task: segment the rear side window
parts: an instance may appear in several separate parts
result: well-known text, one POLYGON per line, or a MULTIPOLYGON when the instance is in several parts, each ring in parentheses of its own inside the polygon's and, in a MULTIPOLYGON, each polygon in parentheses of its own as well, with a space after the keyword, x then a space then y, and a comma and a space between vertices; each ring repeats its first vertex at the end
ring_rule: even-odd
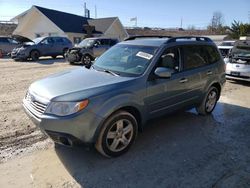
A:
POLYGON ((63 43, 63 38, 56 37, 58 38, 54 38, 54 41, 57 43, 63 43))
POLYGON ((108 39, 101 39, 100 41, 101 45, 110 45, 110 40, 108 39))
POLYGON ((6 38, 0 38, 0 42, 3 43, 9 43, 9 40, 6 38))
POLYGON ((115 40, 111 39, 110 44, 110 46, 112 46, 116 44, 117 42, 117 40, 115 40))
POLYGON ((214 63, 220 60, 220 56, 217 50, 212 46, 200 46, 196 45, 198 46, 185 46, 183 47, 184 57, 184 65, 183 69, 186 70, 187 70, 200 67, 206 65, 214 63))

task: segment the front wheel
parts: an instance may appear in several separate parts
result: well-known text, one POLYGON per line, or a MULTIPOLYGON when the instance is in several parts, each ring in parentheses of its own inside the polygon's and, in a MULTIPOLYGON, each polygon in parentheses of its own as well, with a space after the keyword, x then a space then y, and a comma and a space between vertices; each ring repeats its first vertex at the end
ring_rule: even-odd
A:
POLYGON ((30 56, 32 60, 33 61, 37 61, 39 59, 40 55, 40 54, 37 50, 33 50, 32 52, 31 50, 30 56))
POLYGON ((99 135, 98 139, 95 146, 98 151, 103 155, 107 157, 116 157, 121 155, 127 151, 133 143, 136 137, 138 130, 138 126, 136 118, 131 114, 125 111, 118 111, 118 112, 114 114, 106 120, 99 135))
POLYGON ((88 55, 83 55, 81 61, 83 65, 87 65, 87 66, 91 64, 91 57, 88 55))
POLYGON ((206 115, 211 114, 215 107, 219 98, 219 93, 217 88, 213 86, 211 86, 203 100, 197 108, 196 106, 196 110, 199 114, 203 115, 206 115))

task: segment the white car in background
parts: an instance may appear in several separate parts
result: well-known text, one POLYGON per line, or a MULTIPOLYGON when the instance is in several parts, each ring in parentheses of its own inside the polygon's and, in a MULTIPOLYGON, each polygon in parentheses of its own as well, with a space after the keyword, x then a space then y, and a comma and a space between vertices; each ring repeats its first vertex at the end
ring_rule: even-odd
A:
POLYGON ((235 41, 231 40, 232 41, 224 41, 218 45, 218 49, 219 49, 224 59, 224 62, 227 63, 228 63, 229 59, 229 55, 234 45, 235 41))
POLYGON ((250 40, 240 40, 235 42, 234 46, 231 51, 229 60, 227 64, 226 65, 226 78, 235 80, 239 80, 250 81, 250 40))

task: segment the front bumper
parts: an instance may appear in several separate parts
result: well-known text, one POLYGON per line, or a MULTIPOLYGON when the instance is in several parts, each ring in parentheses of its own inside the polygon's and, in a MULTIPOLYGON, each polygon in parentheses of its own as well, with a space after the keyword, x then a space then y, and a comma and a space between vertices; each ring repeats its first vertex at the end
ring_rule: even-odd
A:
POLYGON ((226 78, 228 79, 239 80, 246 81, 250 81, 250 65, 235 64, 227 63, 226 74, 226 78))
POLYGON ((20 51, 22 52, 15 51, 12 51, 11 54, 10 53, 12 59, 27 59, 28 57, 28 55, 24 52, 20 51))
POLYGON ((81 58, 77 53, 69 53, 69 51, 66 55, 66 59, 67 61, 72 63, 75 62, 80 62, 81 58))
POLYGON ((81 142, 86 144, 90 144, 95 142, 95 138, 94 138, 96 131, 104 119, 100 117, 86 109, 76 114, 68 116, 62 117, 55 116, 51 115, 43 114, 41 116, 37 116, 27 104, 23 101, 23 106, 26 113, 36 126, 38 126, 44 134, 48 135, 51 139, 58 143, 66 145, 72 145, 76 142, 81 142))

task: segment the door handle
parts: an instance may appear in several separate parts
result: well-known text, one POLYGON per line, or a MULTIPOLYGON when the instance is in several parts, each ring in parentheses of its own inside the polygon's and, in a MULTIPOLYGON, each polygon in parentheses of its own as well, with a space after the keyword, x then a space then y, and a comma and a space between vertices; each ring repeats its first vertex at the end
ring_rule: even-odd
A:
POLYGON ((178 82, 183 83, 184 83, 188 81, 188 79, 187 78, 183 78, 178 82))
POLYGON ((208 75, 212 75, 214 73, 212 71, 208 71, 207 74, 208 75))

